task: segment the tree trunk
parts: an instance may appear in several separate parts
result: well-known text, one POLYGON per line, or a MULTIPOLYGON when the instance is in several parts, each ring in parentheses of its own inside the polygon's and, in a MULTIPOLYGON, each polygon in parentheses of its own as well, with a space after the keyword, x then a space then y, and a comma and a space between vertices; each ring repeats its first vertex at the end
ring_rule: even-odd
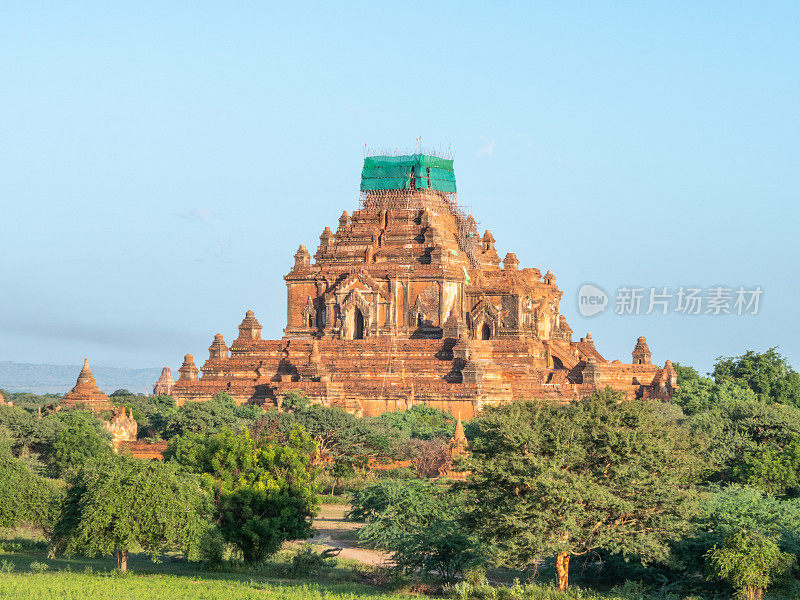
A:
POLYGON ((749 600, 763 600, 763 588, 755 586, 748 586, 745 590, 745 597, 749 600))
POLYGON ((568 574, 570 555, 565 552, 558 552, 556 559, 557 579, 558 591, 566 591, 568 587, 568 574))
POLYGON ((127 567, 128 559, 129 555, 127 550, 119 550, 117 554, 119 571, 123 572, 127 572, 127 567))

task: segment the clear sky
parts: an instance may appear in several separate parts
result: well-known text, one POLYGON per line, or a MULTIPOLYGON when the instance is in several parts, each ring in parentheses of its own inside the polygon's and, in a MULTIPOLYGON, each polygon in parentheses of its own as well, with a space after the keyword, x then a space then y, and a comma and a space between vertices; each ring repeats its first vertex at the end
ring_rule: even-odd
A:
POLYGON ((314 252, 322 229, 356 207, 363 147, 409 149, 420 135, 425 146, 454 150, 460 200, 495 237, 500 255, 513 250, 523 265, 553 270, 564 293, 561 307, 577 337, 590 330, 601 354, 628 362, 637 336, 646 335, 656 363, 670 358, 708 371, 716 357, 776 346, 800 368, 798 241, 800 173, 800 5, 795 2, 637 2, 525 3, 441 2, 365 3, 45 2, 5 2, 0 13, 0 360, 78 364, 85 355, 96 365, 177 368, 186 351, 203 360, 215 332, 231 340, 247 308, 254 309, 268 338, 279 338, 286 323, 284 276, 301 241, 314 252), (622 285, 651 288, 762 286, 759 315, 614 315, 615 291, 622 285), (611 294, 609 310, 590 319, 578 315, 577 289, 589 281, 611 294))

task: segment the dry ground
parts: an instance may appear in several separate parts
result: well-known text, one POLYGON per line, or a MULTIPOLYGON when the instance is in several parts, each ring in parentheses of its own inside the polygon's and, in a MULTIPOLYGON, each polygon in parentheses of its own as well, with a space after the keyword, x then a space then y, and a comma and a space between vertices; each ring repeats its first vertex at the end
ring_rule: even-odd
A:
POLYGON ((359 523, 346 521, 344 516, 350 507, 345 504, 323 504, 318 515, 314 520, 315 535, 307 541, 322 549, 333 548, 342 548, 339 557, 354 560, 371 565, 382 565, 388 562, 390 558, 389 553, 361 547, 357 537, 357 530, 361 527, 359 523))

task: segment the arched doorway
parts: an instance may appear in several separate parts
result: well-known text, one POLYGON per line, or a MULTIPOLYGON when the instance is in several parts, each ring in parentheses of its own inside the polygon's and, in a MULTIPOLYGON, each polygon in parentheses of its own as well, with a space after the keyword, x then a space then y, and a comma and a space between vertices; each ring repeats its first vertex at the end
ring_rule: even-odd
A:
POLYGON ((364 318, 362 313, 357 306, 354 310, 354 318, 353 339, 364 339, 364 318))
POLYGON ((487 340, 491 339, 491 329, 488 323, 483 323, 481 329, 481 339, 483 340, 487 340))

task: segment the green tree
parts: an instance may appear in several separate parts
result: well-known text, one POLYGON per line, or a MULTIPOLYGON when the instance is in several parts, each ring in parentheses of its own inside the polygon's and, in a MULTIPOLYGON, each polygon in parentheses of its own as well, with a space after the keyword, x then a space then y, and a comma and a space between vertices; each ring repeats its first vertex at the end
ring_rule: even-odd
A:
POLYGON ((695 368, 689 366, 685 366, 677 362, 672 364, 677 376, 677 383, 679 387, 690 381, 701 378, 701 377, 695 368))
POLYGON ((456 420, 450 413, 439 409, 422 404, 418 404, 405 411, 395 411, 382 413, 378 418, 399 431, 407 438, 429 440, 427 439, 440 438, 448 439, 453 436, 456 420))
POLYGON ((60 483, 34 474, 22 461, 13 457, 7 448, 0 448, 0 515, 0 527, 14 527, 21 524, 31 524, 48 530, 52 526, 63 490, 60 483))
POLYGON ((688 519, 697 506, 691 485, 699 462, 689 435, 647 401, 627 401, 609 389, 564 407, 552 402, 517 403, 486 410, 485 415, 474 420, 476 434, 471 443, 472 458, 465 465, 473 472, 465 486, 472 495, 467 523, 492 546, 494 559, 501 565, 525 569, 547 554, 556 556, 559 589, 567 589, 570 557, 598 550, 650 560, 665 559, 669 543, 688 529, 688 519))
POLYGON ((126 389, 118 389, 111 393, 110 397, 114 398, 121 397, 129 397, 134 396, 136 395, 126 389))
POLYGON ((76 470, 90 462, 109 458, 113 453, 110 442, 111 436, 102 426, 99 420, 90 412, 76 410, 66 412, 61 419, 61 427, 55 432, 52 442, 52 449, 51 462, 56 472, 60 475, 76 470))
POLYGON ((368 545, 392 551, 394 561, 398 568, 409 573, 434 573, 447 582, 451 582, 465 569, 485 560, 485 552, 480 540, 459 522, 467 504, 467 497, 464 491, 454 489, 450 484, 434 481, 414 479, 410 480, 389 480, 367 485, 353 493, 352 508, 347 518, 366 522, 359 530, 359 539, 368 545))
POLYGON ((781 448, 769 448, 762 452, 750 452, 746 454, 742 463, 734 466, 733 471, 735 478, 744 483, 757 488, 768 494, 781 495, 798 488, 800 481, 800 436, 795 436, 788 444, 781 448))
POLYGON ((53 546, 55 551, 70 557, 79 552, 89 556, 116 555, 120 570, 126 572, 129 552, 141 546, 155 561, 168 549, 181 549, 190 558, 196 554, 200 540, 208 527, 204 514, 206 496, 202 493, 197 478, 178 472, 174 466, 157 461, 143 461, 126 457, 116 457, 103 463, 102 468, 84 469, 79 471, 68 490, 59 519, 54 527, 53 546))
POLYGON ((692 434, 704 440, 707 448, 707 457, 713 468, 709 475, 710 480, 738 481, 742 473, 739 465, 744 462, 746 456, 759 454, 768 451, 780 451, 789 444, 800 434, 800 408, 778 404, 766 404, 758 400, 745 398, 723 402, 711 409, 695 414, 688 420, 687 425, 692 434))
POLYGON ((237 405, 227 393, 221 392, 208 401, 188 402, 179 408, 169 416, 165 430, 165 435, 167 439, 180 435, 191 433, 198 433, 215 434, 225 428, 238 429, 249 424, 246 419, 241 418, 237 405))
POLYGON ((254 427, 254 431, 272 431, 287 435, 295 425, 300 425, 310 434, 316 443, 317 452, 313 460, 314 465, 324 466, 334 478, 346 476, 366 467, 372 458, 392 456, 401 450, 400 434, 380 420, 359 418, 338 407, 327 407, 317 404, 310 404, 302 408, 296 408, 290 412, 266 411, 263 417, 254 427))
POLYGON ((397 433, 380 421, 359 418, 338 407, 325 407, 318 404, 294 414, 294 420, 305 428, 313 437, 317 443, 320 457, 324 459, 328 455, 336 462, 344 462, 354 466, 362 466, 372 457, 391 455, 399 443, 397 433))
POLYGON ((737 595, 744 600, 762 600, 766 588, 771 584, 775 577, 787 571, 795 560, 793 556, 780 550, 774 539, 756 531, 741 530, 728 535, 721 547, 715 546, 705 554, 711 578, 724 579, 737 591, 737 595))
POLYGON ((28 452, 40 441, 39 428, 36 417, 31 413, 20 407, 14 406, 2 405, 0 408, 0 426, 4 427, 10 437, 10 446, 14 456, 18 457, 28 452))
POLYGON ((352 492, 351 509, 347 514, 348 519, 367 522, 359 531, 359 538, 371 547, 386 549, 392 549, 401 538, 417 531, 424 530, 437 513, 440 502, 446 500, 450 487, 440 483, 421 479, 401 480, 388 479, 380 482, 368 484, 352 492))
POLYGON ((167 455, 194 472, 202 474, 203 486, 212 494, 216 509, 216 521, 225 540, 240 550, 245 561, 252 564, 276 552, 284 541, 307 538, 311 532, 311 520, 317 508, 314 480, 315 471, 311 464, 311 459, 316 450, 314 441, 300 426, 295 426, 286 437, 271 432, 254 437, 246 429, 238 434, 226 429, 212 436, 190 435, 174 439, 170 444, 167 455))
POLYGON ((673 396, 672 401, 680 406, 686 415, 693 415, 714 409, 728 403, 739 402, 758 402, 758 396, 742 382, 733 380, 724 380, 717 382, 705 377, 699 377, 694 379, 690 379, 681 384, 678 392, 673 396))
POLYGON ((284 411, 293 412, 301 411, 307 408, 311 405, 310 400, 301 391, 293 390, 284 394, 282 398, 281 407, 284 411))
POLYGON ((713 376, 717 383, 727 380, 737 381, 746 384, 763 402, 773 402, 792 405, 800 407, 800 375, 793 369, 785 358, 774 347, 761 354, 751 350, 738 357, 719 357, 714 365, 713 376))

